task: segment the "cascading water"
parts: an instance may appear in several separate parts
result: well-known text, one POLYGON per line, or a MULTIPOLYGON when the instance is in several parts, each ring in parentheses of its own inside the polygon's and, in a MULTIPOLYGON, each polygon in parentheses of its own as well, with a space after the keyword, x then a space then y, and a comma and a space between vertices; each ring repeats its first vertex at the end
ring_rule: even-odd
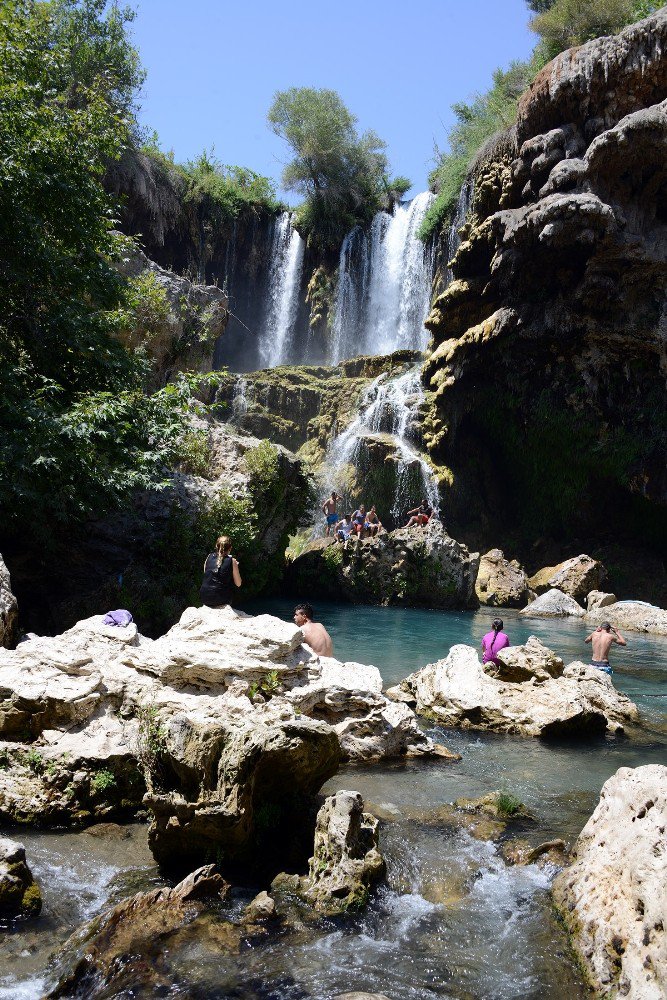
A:
MULTIPOLYGON (((362 452, 369 435, 381 435, 394 453, 396 472, 391 505, 387 511, 380 511, 380 518, 389 516, 395 523, 400 523, 407 507, 417 505, 423 497, 427 497, 437 516, 439 509, 439 497, 437 484, 430 466, 410 442, 410 427, 416 420, 416 411, 423 399, 419 367, 414 367, 397 377, 390 378, 384 373, 377 377, 366 389, 357 415, 347 428, 331 442, 324 465, 326 481, 345 497, 349 492, 349 468, 362 466, 362 452)), ((374 502, 374 497, 363 498, 369 503, 374 502)))
POLYGON ((268 297, 261 341, 262 364, 267 368, 285 363, 289 359, 290 345, 290 335, 294 326, 298 310, 305 244, 293 225, 291 212, 283 212, 276 221, 274 230, 269 278, 268 297))
MULTIPOLYGON (((461 243, 459 231, 464 224, 471 208, 474 190, 473 180, 470 176, 464 182, 459 193, 456 210, 448 232, 447 245, 447 265, 452 261, 461 243)), ((450 284, 453 279, 453 274, 448 265, 446 283, 450 284)))
POLYGON ((392 215, 381 211, 374 216, 369 239, 358 227, 348 234, 341 249, 330 356, 332 363, 357 354, 386 354, 401 349, 423 350, 426 345, 427 335, 423 325, 429 306, 433 262, 431 250, 416 236, 426 212, 434 197, 430 192, 424 192, 408 203, 396 205, 392 215))
POLYGON ((240 423, 246 415, 248 410, 248 383, 245 378, 241 377, 237 379, 234 394, 231 404, 231 415, 233 423, 240 423))

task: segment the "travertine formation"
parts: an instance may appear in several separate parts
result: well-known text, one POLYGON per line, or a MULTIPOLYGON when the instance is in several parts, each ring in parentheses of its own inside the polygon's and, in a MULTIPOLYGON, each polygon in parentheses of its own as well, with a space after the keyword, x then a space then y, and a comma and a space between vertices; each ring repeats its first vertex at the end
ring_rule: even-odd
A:
POLYGON ((18 616, 18 608, 16 599, 12 591, 9 572, 0 554, 0 646, 11 647, 17 638, 18 616))
POLYGON ((522 616, 531 617, 584 617, 585 611, 573 598, 556 588, 552 588, 543 593, 520 612, 522 616))
POLYGON ((667 767, 655 764, 634 768, 621 768, 603 786, 597 807, 577 840, 573 864, 558 876, 553 886, 553 895, 560 912, 573 937, 573 942, 593 988, 602 996, 622 996, 634 1000, 664 1000, 667 990, 667 767))
POLYGON ((167 634, 155 641, 140 636, 134 624, 122 629, 103 625, 101 615, 81 622, 59 637, 30 639, 14 651, 0 650, 0 736, 6 740, 7 767, 0 770, 0 817, 47 823, 83 823, 133 812, 144 802, 154 816, 149 835, 155 857, 166 864, 193 865, 207 854, 246 861, 254 848, 258 815, 273 812, 275 839, 304 823, 303 805, 336 770, 341 757, 358 760, 435 752, 447 755, 422 734, 409 707, 386 700, 377 668, 317 657, 303 644, 301 630, 267 614, 254 618, 230 609, 190 608, 167 634))
POLYGON ((523 607, 534 597, 526 573, 517 560, 507 560, 501 549, 493 548, 481 556, 475 589, 480 604, 498 607, 523 607))
POLYGON ((601 562, 583 554, 576 557, 571 558, 555 566, 543 568, 531 577, 528 582, 531 589, 539 595, 551 589, 558 589, 571 597, 578 602, 584 601, 589 593, 594 590, 598 590, 606 578, 606 571, 601 562))
POLYGON ((639 721, 637 707, 615 689, 609 677, 592 667, 577 662, 562 668, 562 662, 533 636, 525 646, 503 651, 503 666, 484 669, 474 648, 463 645, 454 645, 446 658, 419 670, 388 691, 388 696, 412 704, 417 712, 446 725, 531 737, 576 739, 607 731, 620 733, 627 723, 639 721))
MULTIPOLYGON (((652 538, 667 535, 664 408, 667 269, 665 238, 667 119, 667 9, 611 37, 598 39, 561 54, 540 73, 520 102, 517 126, 484 147, 470 175, 472 191, 452 266, 454 280, 437 298, 426 324, 434 336, 423 379, 432 403, 424 434, 433 458, 452 469, 452 487, 445 501, 454 535, 504 539, 508 524, 522 524, 525 560, 536 538, 581 537, 592 541, 620 533, 648 552, 646 524, 653 523, 652 538)), ((655 581, 656 596, 665 582, 655 581)))
POLYGON ((0 837, 0 919, 5 920, 15 918, 28 918, 37 916, 41 912, 42 901, 40 889, 26 861, 25 849, 23 845, 6 837, 0 837))
POLYGON ((470 553, 466 547, 450 537, 440 521, 433 519, 424 527, 402 528, 364 540, 350 539, 345 547, 327 540, 316 540, 290 566, 288 577, 292 586, 300 592, 323 597, 343 597, 352 602, 388 605, 421 605, 429 607, 466 608, 477 606, 475 583, 479 562, 479 553, 470 553))

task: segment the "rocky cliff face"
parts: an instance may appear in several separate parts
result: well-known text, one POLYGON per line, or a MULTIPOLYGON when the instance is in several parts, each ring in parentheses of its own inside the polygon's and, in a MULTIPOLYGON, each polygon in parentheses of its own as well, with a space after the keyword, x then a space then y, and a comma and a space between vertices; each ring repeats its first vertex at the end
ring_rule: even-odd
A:
MULTIPOLYGON (((667 537, 667 494, 665 401, 667 297, 667 61, 661 56, 667 41, 667 11, 662 11, 622 32, 561 54, 540 73, 520 103, 517 126, 485 148, 474 170, 474 194, 452 266, 454 280, 436 300, 426 324, 434 337, 424 376, 432 404, 425 435, 433 458, 452 467, 453 485, 449 499, 454 534, 478 544, 499 544, 535 559, 524 542, 547 538, 557 545, 573 538, 592 539, 600 549, 609 543, 662 545, 667 537)), ((657 584, 649 596, 660 597, 664 584, 657 584)))

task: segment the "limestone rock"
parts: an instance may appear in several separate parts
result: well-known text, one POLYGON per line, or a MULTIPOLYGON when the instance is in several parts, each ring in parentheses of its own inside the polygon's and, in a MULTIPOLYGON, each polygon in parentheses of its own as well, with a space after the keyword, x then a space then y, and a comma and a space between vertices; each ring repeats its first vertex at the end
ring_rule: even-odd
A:
POLYGON ((480 556, 451 538, 439 521, 432 520, 424 527, 404 528, 361 541, 355 539, 345 548, 340 545, 308 549, 291 564, 289 578, 292 587, 315 596, 344 598, 353 602, 389 605, 410 605, 451 608, 476 606, 475 584, 480 556))
POLYGON ((617 600, 615 595, 613 594, 597 590, 592 590, 587 596, 587 611, 589 612, 615 604, 617 600))
POLYGON ((523 607, 532 597, 526 573, 516 560, 507 560, 500 549, 492 549, 481 557, 475 588, 477 597, 481 604, 496 607, 523 607))
POLYGON ((244 917, 248 923, 259 923, 265 921, 270 921, 278 919, 278 914, 276 908, 275 901, 266 891, 262 891, 244 908, 244 917))
MULTIPOLYGON (((445 725, 507 733, 533 737, 575 739, 598 733, 621 731, 625 723, 637 721, 638 713, 635 705, 615 690, 609 678, 593 668, 578 664, 567 666, 560 677, 548 676, 540 682, 533 676, 523 682, 499 680, 486 673, 474 648, 455 644, 446 659, 426 666, 402 681, 400 687, 411 696, 417 712, 445 725)), ((549 662, 557 669, 557 658, 553 655, 549 662)), ((394 698, 394 689, 386 693, 394 698)))
POLYGON ((497 655, 500 664, 490 663, 486 665, 487 672, 499 680, 515 682, 523 682, 533 678, 537 684, 552 678, 560 677, 563 673, 564 665, 562 659, 546 646, 535 636, 530 636, 525 644, 518 646, 511 646, 499 651, 497 655))
POLYGON ((123 993, 128 988, 152 990, 165 985, 158 960, 164 950, 174 946, 180 933, 204 912, 207 901, 218 901, 227 897, 230 887, 215 870, 212 864, 195 870, 173 888, 163 887, 134 895, 101 914, 75 933, 64 946, 66 970, 48 997, 55 998, 83 995, 92 996, 106 988, 123 993))
POLYGON ((583 617, 585 613, 584 609, 570 596, 557 589, 553 588, 540 595, 519 613, 528 617, 583 617))
POLYGON ((302 847, 302 861, 310 846, 299 839, 307 830, 307 807, 323 782, 334 774, 341 758, 366 760, 426 753, 448 755, 423 734, 410 707, 386 699, 377 667, 314 656, 297 627, 268 615, 253 617, 229 609, 188 608, 174 627, 157 641, 144 638, 133 625, 126 629, 108 628, 98 615, 81 622, 60 636, 35 638, 12 651, 0 649, 0 734, 5 740, 6 767, 0 769, 0 819, 75 826, 126 818, 146 805, 153 812, 149 840, 156 857, 163 865, 195 866, 208 856, 249 864, 254 856, 266 859, 302 847), (271 850, 257 851, 257 843, 272 833, 271 850))
POLYGON ((529 579, 529 585, 538 595, 542 594, 553 588, 558 589, 578 601, 583 601, 590 591, 599 589, 600 585, 606 578, 606 571, 601 562, 583 554, 576 557, 571 558, 555 566, 543 568, 529 579))
POLYGON ((663 636, 667 636, 667 611, 641 601, 622 601, 592 609, 586 616, 586 621, 595 627, 604 621, 609 621, 614 627, 663 636))
POLYGON ((359 792, 339 791, 327 798, 318 813, 315 834, 314 853, 309 863, 308 876, 291 880, 279 875, 273 886, 290 888, 307 901, 319 912, 332 916, 364 907, 372 886, 385 876, 385 864, 378 848, 378 821, 371 815, 363 812, 363 800, 359 792))
POLYGON ((11 582, 9 572, 0 554, 0 646, 10 647, 14 645, 17 637, 18 619, 18 606, 17 601, 11 589, 11 582))
POLYGON ((554 900, 572 935, 575 947, 588 974, 591 986, 601 994, 625 996, 632 1000, 661 1000, 667 993, 667 863, 667 766, 646 765, 634 769, 622 767, 603 785, 599 803, 576 842, 573 864, 558 876, 553 886, 554 900))
POLYGON ((0 918, 6 919, 35 917, 40 914, 42 903, 41 892, 26 861, 25 847, 21 844, 5 837, 0 837, 0 918))

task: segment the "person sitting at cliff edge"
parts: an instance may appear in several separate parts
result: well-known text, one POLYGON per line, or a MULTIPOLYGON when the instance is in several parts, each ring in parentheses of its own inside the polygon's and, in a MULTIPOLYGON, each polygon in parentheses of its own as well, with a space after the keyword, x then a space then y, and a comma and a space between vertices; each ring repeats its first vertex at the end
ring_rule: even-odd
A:
POLYGON ((333 643, 329 634, 322 624, 313 621, 314 611, 310 604, 298 604, 295 609, 293 620, 303 633, 305 643, 318 655, 329 657, 333 656, 333 643))
POLYGON ((503 621, 500 619, 494 619, 492 623, 492 631, 485 634, 482 640, 483 664, 492 663, 499 665, 497 657, 497 653, 501 650, 510 646, 510 641, 508 635, 503 631, 503 621))
POLYGON ((365 528, 368 533, 369 537, 376 537, 382 529, 383 525, 380 521, 376 511, 376 506, 373 504, 366 516, 365 528))
POLYGON ((609 652, 612 645, 616 643, 622 646, 627 646, 627 642, 617 629, 608 622, 604 622, 585 638, 585 643, 592 643, 592 655, 591 666, 608 674, 612 675, 612 669, 609 662, 609 652))
POLYGON ((425 526, 429 521, 433 514, 433 508, 429 503, 427 498, 423 498, 419 507, 412 510, 408 511, 409 520, 405 527, 408 528, 414 525, 425 526))

